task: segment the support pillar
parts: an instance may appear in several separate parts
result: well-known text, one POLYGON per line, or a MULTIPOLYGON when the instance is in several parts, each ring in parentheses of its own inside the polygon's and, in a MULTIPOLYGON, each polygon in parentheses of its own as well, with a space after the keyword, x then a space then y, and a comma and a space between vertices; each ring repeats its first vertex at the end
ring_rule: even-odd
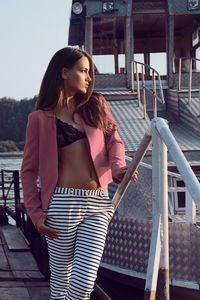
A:
POLYGON ((167 68, 168 82, 169 88, 172 88, 174 83, 173 80, 173 68, 174 50, 174 16, 170 15, 168 16, 166 16, 166 40, 167 58, 167 68))
MULTIPOLYGON (((144 62, 146 65, 150 65, 150 53, 144 53, 144 62)), ((150 69, 146 67, 145 68, 145 73, 148 77, 150 74, 150 69)))
POLYGON ((91 18, 86 18, 85 33, 85 49, 92 57, 93 51, 93 18, 89 17, 91 18))
POLYGON ((117 25, 117 21, 116 17, 114 17, 113 24, 113 48, 114 60, 115 74, 118 74, 119 72, 119 67, 118 52, 118 42, 116 37, 117 25))
POLYGON ((132 51, 131 42, 131 27, 132 21, 131 23, 131 18, 130 16, 126 16, 125 19, 125 64, 127 79, 127 87, 130 88, 131 86, 131 49, 132 51))

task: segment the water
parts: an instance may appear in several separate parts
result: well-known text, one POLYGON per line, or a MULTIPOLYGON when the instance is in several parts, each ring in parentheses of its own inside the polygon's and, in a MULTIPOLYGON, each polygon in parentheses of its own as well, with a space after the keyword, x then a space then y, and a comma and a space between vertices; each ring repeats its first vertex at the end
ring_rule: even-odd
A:
POLYGON ((0 171, 1 169, 10 170, 20 170, 21 168, 22 158, 22 154, 12 154, 8 155, 0 154, 0 171))

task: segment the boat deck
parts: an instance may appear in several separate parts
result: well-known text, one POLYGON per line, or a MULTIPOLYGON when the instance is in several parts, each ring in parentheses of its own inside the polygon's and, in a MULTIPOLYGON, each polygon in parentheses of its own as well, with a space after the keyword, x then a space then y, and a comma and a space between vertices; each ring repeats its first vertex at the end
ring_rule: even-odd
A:
POLYGON ((0 300, 14 300, 18 299, 23 300, 36 300, 40 299, 45 300, 50 300, 50 295, 49 282, 45 278, 39 270, 36 262, 30 251, 28 243, 20 230, 16 226, 8 225, 1 225, 0 228, 0 294, 0 300))
MULTIPOLYGON (((143 110, 142 106, 138 107, 137 101, 129 100, 122 101, 109 101, 109 105, 113 116, 115 120, 119 126, 119 133, 121 137, 125 144, 125 149, 127 152, 132 151, 136 151, 147 129, 150 125, 150 119, 148 115, 146 120, 144 120, 143 110)), ((165 118, 169 120, 169 126, 171 131, 179 145, 182 151, 199 151, 200 147, 200 135, 194 131, 191 130, 187 125, 182 122, 176 122, 172 117, 167 114, 163 116, 159 110, 158 115, 165 118)), ((152 148, 151 143, 148 149, 151 150, 152 148)))

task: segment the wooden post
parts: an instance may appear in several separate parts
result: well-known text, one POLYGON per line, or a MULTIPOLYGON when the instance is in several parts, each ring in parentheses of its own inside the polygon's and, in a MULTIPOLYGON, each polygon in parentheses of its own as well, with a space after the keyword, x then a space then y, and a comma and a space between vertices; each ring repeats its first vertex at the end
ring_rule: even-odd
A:
POLYGON ((89 17, 91 18, 86 18, 85 31, 85 49, 92 57, 93 51, 93 18, 89 17))
POLYGON ((153 99, 154 114, 154 118, 157 117, 157 104, 156 89, 156 84, 155 73, 153 70, 153 96, 154 94, 153 99))
POLYGON ((131 61, 131 89, 133 93, 134 91, 134 63, 135 62, 131 61))
POLYGON ((178 84, 178 90, 180 93, 181 89, 181 82, 182 68, 182 58, 179 58, 179 74, 178 79, 179 77, 178 84))
POLYGON ((146 119, 146 99, 145 84, 144 75, 145 71, 145 67, 146 66, 142 65, 142 85, 143 99, 143 104, 144 116, 145 121, 146 119))
POLYGON ((142 105, 141 104, 140 89, 139 75, 138 72, 138 65, 136 62, 135 66, 136 64, 136 74, 137 86, 137 90, 138 102, 138 106, 142 105))

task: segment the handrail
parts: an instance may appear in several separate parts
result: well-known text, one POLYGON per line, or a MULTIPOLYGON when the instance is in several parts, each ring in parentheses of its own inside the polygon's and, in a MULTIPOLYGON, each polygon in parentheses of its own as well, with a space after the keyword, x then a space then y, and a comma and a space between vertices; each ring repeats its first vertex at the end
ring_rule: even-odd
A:
MULTIPOLYGON (((182 179, 181 175, 179 173, 171 172, 173 171, 169 171, 167 172, 169 176, 174 177, 181 179, 182 179)), ((152 165, 142 162, 140 162, 140 165, 148 169, 151 169, 152 171, 152 165)), ((132 158, 126 155, 126 157, 125 155, 126 160, 130 162, 132 159, 132 158)))
POLYGON ((200 209, 200 184, 191 167, 185 157, 174 137, 168 127, 163 118, 155 118, 154 120, 153 118, 153 123, 166 145, 168 149, 168 150, 176 164, 178 170, 182 177, 186 187, 187 187, 198 208, 200 209))
POLYGON ((144 298, 144 300, 155 300, 156 295, 156 291, 155 289, 159 273, 160 282, 159 289, 159 300, 169 300, 169 248, 168 225, 168 197, 167 162, 167 148, 176 164, 179 171, 191 196, 190 202, 195 201, 198 208, 200 208, 200 184, 172 134, 165 120, 161 118, 154 118, 151 123, 151 130, 149 127, 143 138, 138 149, 130 164, 126 173, 118 187, 112 200, 113 205, 116 210, 130 182, 132 175, 136 170, 146 151, 151 141, 151 137, 153 137, 152 158, 153 172, 152 176, 153 180, 153 210, 154 216, 153 220, 157 220, 153 224, 153 231, 151 241, 149 260, 148 264, 144 298), (158 249, 156 256, 151 254, 155 252, 151 249, 158 249), (160 264, 158 269, 158 263, 154 260, 159 260, 160 264), (161 216, 160 222, 156 216, 161 216))
POLYGON ((179 60, 179 64, 178 79, 178 86, 177 90, 179 93, 183 91, 181 88, 182 69, 182 61, 185 60, 189 60, 189 74, 188 91, 188 101, 189 105, 191 104, 191 100, 192 84, 192 63, 193 61, 197 62, 195 61, 200 61, 200 59, 199 59, 192 57, 175 57, 176 60, 179 60))
POLYGON ((1 172, 2 190, 2 198, 4 202, 3 206, 4 206, 5 211, 16 221, 16 225, 19 226, 20 226, 20 212, 16 209, 17 207, 20 203, 20 195, 19 176, 19 171, 17 170, 8 170, 2 169, 1 172), (7 200, 12 187, 13 185, 14 191, 14 197, 15 211, 14 211, 10 208, 7 205, 7 200), (8 185, 6 188, 5 190, 5 183, 4 174, 6 173, 10 173, 12 174, 12 178, 9 183, 9 187, 8 185), (7 193, 6 191, 7 189, 7 193))
POLYGON ((137 169, 144 156, 151 141, 151 127, 149 127, 145 133, 137 150, 134 157, 131 162, 120 184, 119 184, 117 189, 113 197, 112 201, 115 211, 118 206, 127 188, 130 183, 132 175, 137 169))
POLYGON ((141 103, 140 90, 140 82, 138 70, 138 65, 141 65, 142 73, 142 85, 141 83, 142 89, 143 105, 144 115, 144 119, 146 119, 146 91, 152 95, 153 97, 153 105, 154 117, 157 117, 157 99, 160 103, 164 104, 165 102, 163 93, 162 84, 159 73, 153 68, 147 64, 136 61, 132 60, 134 61, 131 61, 131 80, 132 90, 134 93, 134 70, 135 69, 137 93, 138 99, 138 105, 139 107, 141 103), (145 85, 145 80, 146 70, 149 70, 149 72, 152 71, 152 90, 146 86, 145 85), (156 90, 157 90, 156 85, 156 75, 157 77, 158 83, 159 85, 160 97, 157 95, 156 90), (135 63, 135 68, 134 69, 134 66, 135 63))

